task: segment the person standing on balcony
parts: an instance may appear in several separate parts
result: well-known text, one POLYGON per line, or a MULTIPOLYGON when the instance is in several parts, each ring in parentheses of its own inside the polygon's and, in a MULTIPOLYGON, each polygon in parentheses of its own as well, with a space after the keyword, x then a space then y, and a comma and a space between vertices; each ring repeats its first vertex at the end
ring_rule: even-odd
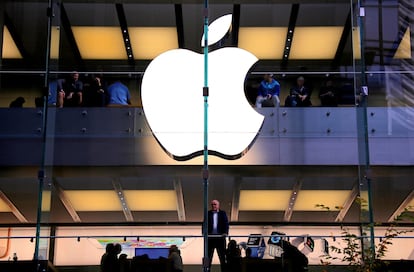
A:
POLYGON ((214 252, 215 248, 216 249, 220 261, 221 271, 225 271, 226 267, 226 238, 228 234, 229 229, 229 225, 228 218, 226 212, 220 209, 220 204, 218 200, 211 200, 211 209, 208 213, 208 236, 209 234, 208 243, 208 250, 209 268, 211 268, 211 264, 214 252))

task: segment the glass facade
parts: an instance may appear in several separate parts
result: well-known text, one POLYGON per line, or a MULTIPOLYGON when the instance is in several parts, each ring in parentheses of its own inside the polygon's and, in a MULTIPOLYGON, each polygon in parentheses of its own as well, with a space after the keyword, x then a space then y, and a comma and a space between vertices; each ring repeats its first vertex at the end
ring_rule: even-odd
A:
MULTIPOLYGON (((163 145, 163 139, 149 122, 142 93, 147 69, 152 61, 168 50, 188 50, 202 54, 203 5, 197 1, 116 1, 10 1, 0 2, 0 51, 0 262, 12 259, 15 252, 19 260, 46 259, 58 267, 98 265, 107 242, 122 243, 124 253, 133 258, 136 248, 160 246, 179 245, 184 263, 188 268, 201 266, 203 251, 202 227, 204 202, 201 156, 179 161, 163 145), (129 102, 122 105, 109 99, 110 87, 120 83, 129 89, 129 102), (76 70, 83 87, 82 96, 78 96, 76 83, 69 85, 76 70), (63 98, 61 90, 74 87, 73 95, 66 91, 63 98)), ((232 14, 232 26, 223 38, 209 48, 211 52, 237 47, 252 53, 258 60, 247 72, 243 82, 230 84, 239 61, 234 59, 234 68, 210 79, 211 93, 216 88, 222 93, 211 96, 210 115, 210 127, 219 128, 210 133, 223 135, 219 142, 229 146, 251 131, 230 134, 228 130, 235 123, 248 126, 248 119, 237 120, 238 97, 227 97, 225 86, 243 86, 245 99, 253 110, 264 116, 264 121, 252 144, 231 159, 219 157, 220 147, 209 158, 209 199, 219 199, 230 220, 230 236, 239 243, 246 242, 251 233, 263 235, 266 241, 273 231, 281 232, 307 256, 310 265, 317 267, 331 246, 342 248, 348 246, 342 239, 344 229, 360 238, 362 247, 378 250, 390 231, 399 231, 383 258, 387 260, 414 260, 413 221, 406 216, 395 225, 395 219, 402 214, 412 217, 414 209, 414 186, 413 182, 414 144, 412 26, 413 0, 331 1, 306 0, 293 3, 270 1, 212 1, 209 8, 210 22, 226 14, 232 14), (265 74, 271 74, 280 84, 279 102, 273 107, 256 108, 257 90, 265 74), (308 107, 289 107, 289 98, 299 76, 304 78, 309 100, 308 107), (213 107, 220 96, 226 101, 226 110, 213 107), (306 245, 306 237, 313 237, 316 245, 310 250, 306 245)), ((158 116, 165 120, 169 129, 182 126, 186 119, 175 118, 178 111, 191 119, 195 106, 180 92, 193 84, 192 68, 184 63, 171 63, 147 88, 160 92, 158 116)), ((167 131, 193 139, 199 135, 185 125, 183 131, 167 131)), ((193 86, 203 104, 202 84, 193 86)), ((275 255, 268 245, 264 259, 272 259, 275 255)), ((331 265, 348 265, 338 257, 331 265)), ((183 143, 175 139, 174 145, 190 145, 189 141, 183 143)), ((192 151, 199 155, 204 146, 192 151)))

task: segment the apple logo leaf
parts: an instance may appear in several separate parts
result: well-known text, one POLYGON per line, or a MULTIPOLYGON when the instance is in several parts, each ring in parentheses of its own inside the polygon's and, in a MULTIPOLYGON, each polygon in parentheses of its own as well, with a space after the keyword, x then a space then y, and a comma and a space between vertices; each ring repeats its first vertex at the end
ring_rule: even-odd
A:
MULTIPOLYGON (((231 29, 232 21, 232 14, 228 14, 223 16, 222 16, 215 20, 209 25, 208 30, 208 46, 212 45, 216 43, 222 39, 229 31, 231 29)), ((205 35, 204 33, 201 40, 201 46, 204 47, 204 43, 205 35)))

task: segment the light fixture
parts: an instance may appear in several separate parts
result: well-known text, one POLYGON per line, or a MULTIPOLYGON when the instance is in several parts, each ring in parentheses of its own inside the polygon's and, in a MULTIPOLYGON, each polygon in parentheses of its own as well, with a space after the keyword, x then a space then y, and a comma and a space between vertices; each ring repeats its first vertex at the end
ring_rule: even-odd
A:
POLYGON ((60 38, 60 27, 58 26, 53 26, 51 30, 51 37, 50 58, 53 59, 58 59, 59 57, 60 38))
POLYGON ((124 190, 123 192, 127 203, 131 211, 177 211, 177 203, 176 194, 174 190, 124 190))
POLYGON ((82 58, 85 59, 116 60, 123 60, 127 59, 127 56, 125 48, 124 39, 122 33, 119 29, 119 27, 108 27, 86 26, 72 26, 72 30, 82 58))
POLYGON ((287 207, 287 203, 289 203, 291 192, 290 190, 240 190, 239 211, 284 211, 287 207))
POLYGON ((412 54, 411 53, 411 42, 410 27, 407 27, 407 28, 402 38, 394 55, 394 59, 411 59, 412 54))
POLYGON ((116 192, 112 190, 64 190, 65 194, 75 210, 80 212, 93 211, 122 211, 122 207, 116 192))
POLYGON ((135 59, 142 59, 144 60, 153 59, 160 54, 169 50, 176 49, 178 48, 178 40, 177 31, 176 27, 128 27, 129 41, 133 50, 135 59))
POLYGON ((7 26, 3 26, 3 35, 2 54, 2 58, 5 59, 22 59, 22 55, 13 39, 7 26))
POLYGON ((294 38, 292 41, 292 45, 290 49, 289 59, 333 59, 335 56, 342 33, 344 27, 340 26, 315 26, 301 27, 295 26, 294 38))
POLYGON ((331 208, 332 211, 339 210, 342 205, 344 204, 351 192, 350 190, 301 190, 296 200, 294 208, 295 211, 322 211, 322 209, 316 205, 321 204, 331 208))
POLYGON ((246 50, 254 54, 257 58, 262 59, 282 59, 284 54, 285 43, 285 39, 280 37, 286 37, 288 29, 287 27, 240 27, 239 32, 239 36, 238 47, 246 50))
POLYGON ((9 205, 7 205, 7 203, 3 200, 0 198, 0 212, 12 212, 12 211, 9 205))

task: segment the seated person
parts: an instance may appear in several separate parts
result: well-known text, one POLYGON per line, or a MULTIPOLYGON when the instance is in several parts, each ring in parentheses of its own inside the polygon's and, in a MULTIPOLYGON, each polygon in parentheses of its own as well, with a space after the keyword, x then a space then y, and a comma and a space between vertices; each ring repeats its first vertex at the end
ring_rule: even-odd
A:
POLYGON ((293 246, 290 242, 282 240, 281 243, 280 247, 281 246, 283 250, 283 255, 282 253, 283 258, 288 260, 291 262, 292 266, 292 271, 299 272, 303 271, 307 271, 308 265, 308 259, 305 254, 302 253, 297 247, 293 246))
POLYGON ((20 96, 21 97, 18 97, 10 103, 9 107, 12 108, 22 108, 24 103, 26 102, 24 98, 20 96))
POLYGON ((108 93, 108 105, 110 106, 119 105, 123 106, 122 105, 126 106, 131 104, 130 97, 130 93, 128 87, 120 82, 121 81, 117 81, 115 82, 109 86, 107 91, 108 93))
POLYGON ((285 106, 288 107, 305 107, 310 106, 312 105, 310 99, 310 93, 307 87, 304 86, 304 81, 305 83, 304 77, 300 76, 301 77, 298 77, 296 82, 296 86, 291 88, 288 96, 285 101, 285 106))
POLYGON ((258 95, 256 99, 256 106, 257 108, 261 108, 265 103, 274 107, 278 105, 279 104, 279 100, 280 86, 279 82, 274 79, 273 78, 273 74, 265 74, 263 79, 260 84, 258 91, 258 95))
POLYGON ((88 81, 84 85, 84 104, 85 106, 94 107, 101 107, 106 106, 107 102, 107 95, 106 88, 107 90, 107 85, 104 79, 103 80, 103 75, 92 75, 88 81))
POLYGON ((334 86, 333 87, 333 82, 332 80, 328 80, 325 85, 326 86, 322 86, 319 92, 319 97, 321 102, 321 106, 332 107, 337 107, 338 105, 338 101, 337 92, 334 86))
POLYGON ((79 72, 73 71, 69 79, 64 79, 58 80, 58 85, 57 106, 61 108, 65 105, 72 106, 77 106, 82 104, 83 96, 82 94, 83 90, 83 83, 79 79, 79 72))

